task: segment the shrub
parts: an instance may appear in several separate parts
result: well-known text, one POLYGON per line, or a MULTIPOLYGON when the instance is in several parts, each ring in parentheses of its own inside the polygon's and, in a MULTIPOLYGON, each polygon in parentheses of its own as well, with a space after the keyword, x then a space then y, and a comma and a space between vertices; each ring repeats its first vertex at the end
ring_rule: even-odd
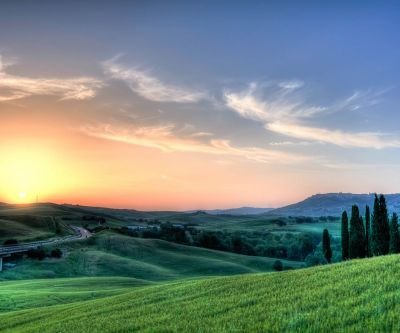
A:
POLYGON ((51 252, 51 257, 56 258, 61 258, 62 256, 62 251, 60 249, 56 248, 57 249, 53 249, 51 252))
POLYGON ((305 259, 305 262, 308 267, 319 265, 323 264, 322 263, 322 259, 317 255, 313 254, 309 254, 305 259))
POLYGON ((280 260, 276 260, 273 265, 272 267, 277 271, 282 271, 283 269, 283 265, 281 261, 280 260))
POLYGON ((4 241, 4 245, 6 246, 17 245, 18 243, 19 242, 15 239, 6 239, 8 240, 4 241))
POLYGON ((46 256, 46 254, 44 250, 39 248, 40 249, 32 249, 27 252, 27 256, 32 259, 34 259, 43 260, 46 256))

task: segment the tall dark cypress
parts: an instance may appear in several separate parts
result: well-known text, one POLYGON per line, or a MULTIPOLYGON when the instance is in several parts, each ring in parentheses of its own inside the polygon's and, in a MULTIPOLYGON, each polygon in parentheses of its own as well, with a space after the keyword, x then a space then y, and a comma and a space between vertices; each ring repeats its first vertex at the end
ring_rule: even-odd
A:
POLYGON ((381 194, 379 198, 380 210, 381 224, 382 244, 382 254, 388 254, 389 252, 389 242, 390 238, 389 225, 389 220, 388 213, 386 205, 386 200, 383 194, 381 194))
POLYGON ((352 207, 352 212, 350 222, 349 246, 349 258, 353 259, 354 258, 365 258, 365 231, 362 218, 360 215, 358 206, 354 205, 352 207))
POLYGON ((374 206, 372 215, 371 228, 371 240, 370 244, 371 254, 375 256, 378 256, 383 254, 382 247, 381 243, 382 243, 381 239, 380 226, 381 224, 380 219, 381 221, 380 214, 380 203, 377 194, 375 194, 374 201, 374 206))
POLYGON ((327 229, 324 229, 323 232, 322 242, 323 248, 323 254, 328 263, 331 263, 332 253, 331 247, 330 244, 330 237, 329 233, 327 229))
POLYGON ((345 210, 342 214, 341 223, 341 233, 342 253, 342 260, 347 260, 349 257, 349 239, 348 220, 348 216, 346 211, 345 210))
POLYGON ((365 214, 365 239, 366 253, 366 257, 370 257, 371 256, 370 243, 370 209, 368 205, 366 205, 365 214))
POLYGON ((398 217, 396 213, 393 213, 390 225, 390 238, 389 249, 389 253, 400 253, 400 238, 398 226, 398 217))

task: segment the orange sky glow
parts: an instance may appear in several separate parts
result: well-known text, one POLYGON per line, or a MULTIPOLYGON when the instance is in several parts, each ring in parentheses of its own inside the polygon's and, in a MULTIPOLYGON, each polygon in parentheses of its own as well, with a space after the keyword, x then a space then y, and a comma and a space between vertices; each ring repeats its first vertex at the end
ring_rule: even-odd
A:
POLYGON ((394 193, 400 190, 399 168, 400 164, 399 99, 398 33, 399 20, 394 11, 377 6, 368 11, 360 5, 345 6, 339 2, 305 5, 258 2, 249 6, 243 3, 227 6, 222 2, 193 2, 127 1, 118 5, 110 2, 51 1, 47 3, 4 1, 0 14, 0 202, 19 203, 50 202, 149 210, 186 210, 228 208, 247 206, 271 208, 296 202, 316 193, 339 192, 366 193, 394 193))

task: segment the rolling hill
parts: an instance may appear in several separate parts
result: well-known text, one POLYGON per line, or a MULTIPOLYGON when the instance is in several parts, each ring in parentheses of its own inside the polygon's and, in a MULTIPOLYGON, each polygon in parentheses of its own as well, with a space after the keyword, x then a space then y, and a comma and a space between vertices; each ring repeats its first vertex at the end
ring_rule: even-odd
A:
MULTIPOLYGON (((114 209, 94 207, 73 206, 67 205, 72 208, 79 208, 84 211, 88 211, 106 214, 116 217, 123 218, 138 218, 184 220, 191 216, 196 214, 205 219, 208 214, 208 219, 218 218, 218 216, 234 216, 246 218, 253 216, 307 216, 311 217, 330 216, 340 216, 344 209, 350 211, 353 204, 357 205, 363 210, 366 205, 373 206, 374 194, 332 193, 327 193, 323 194, 315 194, 299 202, 282 207, 276 208, 266 208, 246 207, 227 209, 219 209, 198 211, 180 212, 163 211, 155 212, 143 212, 135 210, 123 209, 114 209)), ((389 211, 400 211, 400 194, 385 194, 389 211)))
MULTIPOLYGON (((249 273, 273 271, 272 266, 276 258, 249 256, 182 245, 161 240, 137 238, 126 236, 111 232, 103 232, 84 242, 78 242, 64 245, 63 250, 67 255, 64 259, 48 259, 41 261, 34 261, 26 259, 19 262, 16 268, 2 272, 0 279, 20 279, 93 276, 124 276, 149 281, 163 281, 184 278, 191 278, 205 276, 216 276, 249 273)), ((284 266, 296 268, 305 266, 302 262, 282 260, 284 266)))
POLYGON ((251 215, 264 214, 274 209, 272 208, 266 208, 246 207, 238 207, 240 208, 221 209, 209 210, 205 210, 206 213, 212 215, 251 215))
POLYGON ((99 277, 97 278, 78 278, 42 279, 15 281, 2 281, 0 284, 0 313, 24 309, 34 307, 40 307, 75 302, 120 294, 135 287, 147 285, 151 283, 133 278, 121 277, 99 277))
MULTIPOLYGON (((399 331, 400 291, 399 255, 368 259, 349 261, 344 263, 278 273, 251 274, 228 277, 191 280, 183 280, 171 283, 127 289, 120 294, 87 301, 80 301, 67 304, 34 308, 34 304, 29 304, 30 309, 19 311, 11 311, 0 315, 0 331, 5 332, 181 332, 379 332, 399 331)), ((25 295, 27 300, 36 291, 28 286, 25 295)), ((59 287, 64 284, 60 280, 59 287)), ((13 288, 11 282, 8 288, 13 288)))
MULTIPOLYGON (((328 193, 326 194, 316 194, 300 202, 283 207, 275 209, 267 213, 268 214, 283 216, 311 216, 315 217, 322 216, 340 216, 344 210, 351 211, 351 206, 355 204, 359 206, 362 213, 366 205, 368 205, 373 208, 374 194, 363 194, 341 193, 328 193)), ((400 194, 386 194, 387 206, 389 211, 400 211, 400 194)))

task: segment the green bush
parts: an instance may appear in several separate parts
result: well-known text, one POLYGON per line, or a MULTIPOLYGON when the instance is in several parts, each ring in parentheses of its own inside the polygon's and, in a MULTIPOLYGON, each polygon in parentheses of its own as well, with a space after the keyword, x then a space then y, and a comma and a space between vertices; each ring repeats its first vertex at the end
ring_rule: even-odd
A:
POLYGON ((283 269, 283 265, 281 261, 280 260, 276 260, 273 265, 272 267, 277 271, 282 271, 283 269))
POLYGON ((60 249, 56 248, 57 249, 53 249, 51 252, 51 257, 56 258, 61 258, 63 253, 62 252, 60 249))

